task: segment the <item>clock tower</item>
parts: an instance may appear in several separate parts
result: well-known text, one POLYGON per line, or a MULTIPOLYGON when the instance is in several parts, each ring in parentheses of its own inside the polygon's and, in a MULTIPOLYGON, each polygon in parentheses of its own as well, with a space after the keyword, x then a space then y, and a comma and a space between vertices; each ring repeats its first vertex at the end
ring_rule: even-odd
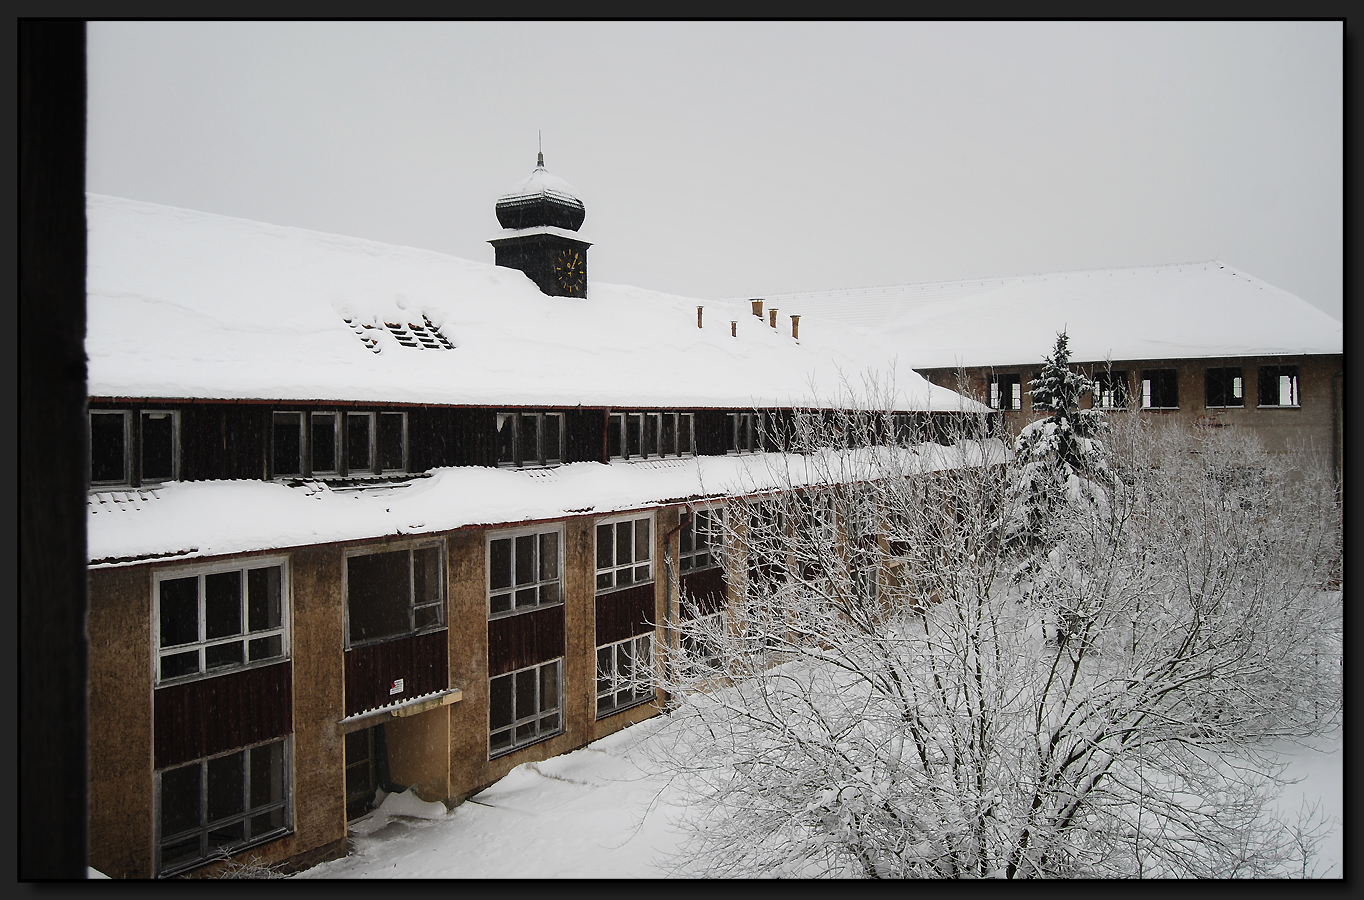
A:
POLYGON ((518 269, 526 273, 545 294, 553 296, 585 297, 587 292, 587 249, 591 245, 576 234, 585 217, 585 208, 572 187, 564 180, 547 172, 541 151, 534 171, 499 198, 496 204, 496 214, 504 232, 489 241, 495 248, 495 265, 518 269))

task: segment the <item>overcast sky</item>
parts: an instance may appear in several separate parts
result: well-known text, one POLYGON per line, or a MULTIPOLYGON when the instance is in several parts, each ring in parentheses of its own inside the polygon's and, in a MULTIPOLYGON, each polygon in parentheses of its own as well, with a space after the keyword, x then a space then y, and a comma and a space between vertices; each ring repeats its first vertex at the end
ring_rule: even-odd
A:
POLYGON ((1343 256, 1343 26, 1340 22, 1156 23, 312 23, 95 22, 89 25, 89 191, 425 248, 492 263, 496 198, 534 169, 537 129, 542 131, 547 169, 574 185, 585 204, 590 277, 705 299, 1066 270, 1219 259, 1341 316, 1343 256))

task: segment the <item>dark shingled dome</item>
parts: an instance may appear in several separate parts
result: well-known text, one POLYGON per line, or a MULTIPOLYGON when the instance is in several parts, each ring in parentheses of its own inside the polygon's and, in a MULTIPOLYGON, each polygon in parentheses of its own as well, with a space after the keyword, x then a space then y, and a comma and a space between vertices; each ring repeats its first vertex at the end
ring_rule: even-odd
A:
POLYGON ((585 208, 572 186, 562 179, 549 173, 544 167, 543 154, 540 154, 534 171, 504 194, 496 203, 496 213, 499 223, 506 229, 520 229, 544 226, 552 226, 574 231, 579 230, 585 218, 585 208))

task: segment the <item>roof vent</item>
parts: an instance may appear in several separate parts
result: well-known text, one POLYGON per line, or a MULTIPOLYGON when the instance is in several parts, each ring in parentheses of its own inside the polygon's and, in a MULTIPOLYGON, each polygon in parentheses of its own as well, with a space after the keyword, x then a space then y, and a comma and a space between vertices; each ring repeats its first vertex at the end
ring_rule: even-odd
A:
MULTIPOLYGON (((401 346, 422 350, 453 350, 456 346, 423 314, 420 324, 384 321, 384 326, 398 341, 401 346)), ((378 326, 359 322, 345 317, 345 321, 360 338, 366 348, 377 354, 383 352, 378 340, 378 326)))

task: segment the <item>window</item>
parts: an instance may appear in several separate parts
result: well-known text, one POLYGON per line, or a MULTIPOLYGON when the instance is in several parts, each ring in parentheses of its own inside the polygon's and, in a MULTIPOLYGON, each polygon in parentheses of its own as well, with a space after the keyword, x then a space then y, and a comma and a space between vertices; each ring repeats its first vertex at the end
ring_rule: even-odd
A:
POLYGON ((92 487, 115 486, 140 486, 174 480, 179 477, 179 413, 173 410, 91 410, 89 414, 90 440, 90 483, 92 487))
POLYGON ((154 615, 156 624, 157 684, 207 675, 217 675, 229 670, 281 660, 289 654, 288 593, 285 561, 277 559, 260 559, 232 565, 159 572, 154 577, 154 615))
POLYGON ((653 580, 651 564, 652 555, 651 516, 613 520, 598 524, 596 530, 596 591, 599 593, 653 580))
POLYGON ((993 375, 989 382, 989 404, 993 409, 1010 410, 1022 410, 1022 384, 1021 375, 1015 374, 993 375))
POLYGON ((563 461, 564 430, 562 414, 526 411, 497 413, 498 466, 536 466, 557 465, 563 461))
POLYGON ((878 597, 878 570, 876 566, 860 566, 853 569, 852 574, 854 590, 858 599, 865 603, 873 603, 878 597))
POLYGON ((275 411, 272 418, 272 472, 275 477, 288 476, 301 476, 305 470, 303 463, 305 443, 303 429, 304 413, 275 411))
POLYGON ((640 412, 636 413, 612 413, 608 419, 608 456, 613 459, 686 456, 693 454, 693 414, 672 412, 640 412))
POLYGON ((561 570, 561 529, 492 535, 488 538, 488 614, 491 618, 562 603, 561 570))
POLYGON ((1142 371, 1141 391, 1141 405, 1143 409, 1171 409, 1178 408, 1178 374, 1176 369, 1150 369, 1142 371))
POLYGON ((652 635, 645 634, 614 643, 597 647, 597 680, 596 699, 597 717, 599 718, 654 699, 655 695, 652 685, 651 647, 652 635))
POLYGON ((679 570, 684 572, 717 566, 721 563, 720 553, 724 543, 720 510, 697 509, 684 519, 680 531, 679 570))
POLYGON ((347 647, 436 629, 444 625, 444 544, 435 543, 400 549, 357 553, 346 558, 347 629, 347 647))
POLYGON ((1297 366, 1260 366, 1258 376, 1258 398, 1260 407, 1300 407, 1300 398, 1297 366))
POLYGON ((314 475, 339 474, 340 470, 339 447, 339 416, 334 412, 309 412, 311 447, 309 473, 314 475))
POLYGON ((697 664, 708 669, 718 668, 720 664, 720 650, 718 637, 724 633, 727 624, 723 611, 697 617, 681 629, 679 640, 681 646, 688 658, 697 664))
POLYGON ((157 777, 158 874, 170 875, 287 834, 291 828, 291 743, 288 738, 230 752, 161 771, 157 777))
POLYGON ((407 412, 345 412, 342 432, 342 415, 335 411, 275 411, 272 416, 271 447, 272 474, 276 477, 389 474, 407 472, 407 412))
POLYGON ((1128 374, 1126 370, 1116 370, 1100 369, 1095 371, 1094 407, 1104 409, 1126 409, 1129 402, 1129 391, 1128 374))
POLYGON ((770 445, 775 445, 779 435, 775 414, 768 412, 744 412, 728 414, 730 426, 728 453, 749 453, 762 451, 765 438, 770 445))
POLYGON ((562 731, 562 670, 563 658, 489 679, 489 744, 490 758, 544 739, 562 731))
POLYGON ((1242 371, 1240 367, 1224 367, 1222 368, 1208 368, 1205 372, 1205 407, 1212 408, 1245 407, 1242 371))

